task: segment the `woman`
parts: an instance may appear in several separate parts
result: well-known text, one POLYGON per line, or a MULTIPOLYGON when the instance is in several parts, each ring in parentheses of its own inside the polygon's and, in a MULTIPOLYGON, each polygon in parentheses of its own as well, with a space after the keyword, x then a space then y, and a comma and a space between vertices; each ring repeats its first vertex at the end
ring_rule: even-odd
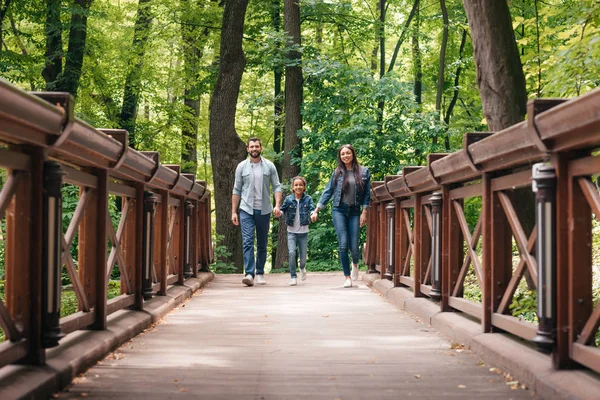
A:
POLYGON ((370 204, 370 173, 368 169, 359 165, 354 147, 348 143, 339 148, 337 157, 338 165, 331 177, 318 203, 317 207, 311 215, 311 221, 316 222, 319 210, 324 208, 333 195, 333 206, 332 217, 338 238, 339 248, 339 254, 344 274, 346 278, 343 287, 347 288, 352 287, 352 281, 358 280, 359 242, 360 227, 366 224, 367 218, 367 210, 370 204), (350 266, 348 254, 349 249, 352 257, 352 273, 350 273, 350 266))

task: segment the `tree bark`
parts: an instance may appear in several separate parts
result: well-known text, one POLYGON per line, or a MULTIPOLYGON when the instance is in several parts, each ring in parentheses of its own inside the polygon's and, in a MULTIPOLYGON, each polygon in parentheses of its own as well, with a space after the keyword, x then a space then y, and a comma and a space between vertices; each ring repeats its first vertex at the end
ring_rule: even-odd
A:
POLYGON ((235 127, 236 108, 242 76, 246 64, 246 60, 242 47, 243 29, 248 0, 227 0, 224 7, 221 34, 219 71, 210 106, 210 150, 213 169, 214 195, 216 210, 216 231, 232 254, 229 258, 220 261, 233 263, 238 272, 242 272, 243 268, 241 237, 241 230, 231 223, 231 202, 232 190, 235 178, 235 169, 238 163, 246 157, 246 146, 237 133, 235 127))
MULTIPOLYGON (((303 80, 301 62, 301 53, 294 51, 289 54, 289 59, 295 61, 285 68, 285 138, 282 182, 287 185, 292 178, 300 173, 300 167, 297 161, 302 157, 302 151, 297 132, 302 128, 301 108, 303 99, 303 80)), ((284 0, 284 30, 291 38, 293 45, 301 46, 300 6, 297 0, 284 0)), ((278 249, 274 267, 281 268, 287 260, 287 226, 282 221, 279 225, 278 249)))
POLYGON ((498 131, 522 121, 526 113, 527 94, 522 66, 512 27, 512 22, 507 2, 503 1, 471 0, 463 0, 471 32, 478 84, 484 115, 487 121, 490 131, 498 131))
POLYGON ((64 71, 58 82, 57 90, 71 93, 75 97, 76 97, 81 75, 86 46, 87 30, 87 17, 93 0, 75 0, 74 3, 76 7, 71 17, 68 48, 64 71))
MULTIPOLYGON (((273 151, 279 156, 284 147, 284 137, 282 133, 282 128, 281 119, 283 112, 282 92, 283 66, 276 65, 273 72, 274 78, 274 112, 273 151)), ((275 32, 281 32, 281 0, 272 0, 271 17, 272 25, 275 32)), ((279 243, 279 224, 273 224, 271 230, 271 235, 272 243, 279 243)), ((282 164, 279 157, 274 162, 279 176, 282 176, 282 164)), ((271 260, 277 260, 277 256, 278 246, 272 246, 271 256, 271 260)))
POLYGON ((46 0, 46 11, 45 34, 46 39, 45 58, 45 66, 42 72, 42 75, 46 83, 46 90, 53 91, 56 89, 56 81, 62 72, 62 59, 63 55, 62 42, 62 24, 60 18, 60 14, 61 0, 46 0))
POLYGON ((139 0, 137 14, 134 31, 132 57, 129 62, 128 71, 124 88, 124 93, 122 107, 119 119, 121 127, 129 132, 129 145, 134 148, 136 147, 135 134, 135 128, 141 88, 141 77, 146 46, 148 39, 152 18, 150 0, 139 0))

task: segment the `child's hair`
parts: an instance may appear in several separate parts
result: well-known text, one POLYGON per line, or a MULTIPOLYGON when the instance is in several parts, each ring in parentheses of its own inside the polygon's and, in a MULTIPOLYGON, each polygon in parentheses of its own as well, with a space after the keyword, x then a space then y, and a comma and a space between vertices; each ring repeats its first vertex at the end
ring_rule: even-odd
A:
POLYGON ((304 177, 300 176, 296 176, 292 178, 291 183, 292 181, 292 187, 295 180, 301 180, 303 182, 305 189, 307 185, 306 179, 304 177))

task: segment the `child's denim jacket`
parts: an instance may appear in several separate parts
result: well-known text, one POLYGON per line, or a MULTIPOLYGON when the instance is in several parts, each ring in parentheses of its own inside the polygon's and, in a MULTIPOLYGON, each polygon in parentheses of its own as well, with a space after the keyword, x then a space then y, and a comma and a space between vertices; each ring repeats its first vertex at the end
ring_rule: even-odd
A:
MULTIPOLYGON (((342 200, 343 174, 341 174, 337 177, 337 181, 335 185, 334 184, 335 171, 334 171, 320 198, 317 206, 321 209, 325 208, 326 205, 333 195, 333 207, 339 207, 342 200)), ((363 208, 370 208, 370 172, 367 167, 361 166, 360 170, 363 182, 363 189, 361 190, 357 186, 355 203, 363 208)))
MULTIPOLYGON (((281 207, 280 208, 281 212, 285 214, 286 225, 293 226, 298 202, 296 201, 295 194, 290 194, 285 198, 281 207)), ((300 211, 299 209, 300 223, 302 225, 309 225, 310 221, 310 214, 315 208, 314 204, 312 200, 311 196, 307 195, 304 192, 299 202, 300 211)))

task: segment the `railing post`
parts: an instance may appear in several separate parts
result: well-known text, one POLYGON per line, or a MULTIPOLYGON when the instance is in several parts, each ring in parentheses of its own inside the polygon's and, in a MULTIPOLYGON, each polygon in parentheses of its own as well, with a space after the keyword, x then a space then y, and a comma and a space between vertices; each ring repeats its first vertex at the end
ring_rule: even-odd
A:
POLYGON ((57 346, 60 339, 64 336, 61 332, 60 323, 61 299, 61 264, 62 248, 61 244, 62 232, 62 196, 61 191, 63 171, 59 163, 52 161, 45 161, 44 166, 43 207, 42 240, 43 244, 42 251, 42 326, 41 343, 43 348, 49 348, 57 346))
POLYGON ((555 253, 556 243, 555 202, 556 176, 553 168, 550 164, 539 163, 532 166, 532 189, 536 196, 536 216, 537 232, 536 257, 538 268, 537 302, 538 328, 537 335, 532 339, 539 351, 550 352, 554 346, 556 325, 556 260, 555 253))
POLYGON ((146 191, 144 194, 143 229, 143 236, 142 275, 142 293, 144 300, 148 300, 152 298, 153 290, 152 271, 153 267, 154 239, 154 231, 155 211, 158 200, 153 192, 146 191))
POLYGON ((386 262, 385 274, 382 276, 386 279, 392 281, 394 277, 394 272, 395 268, 394 264, 395 258, 394 253, 395 255, 395 202, 391 201, 385 209, 386 211, 386 226, 387 230, 386 251, 386 257, 385 264, 386 262))
POLYGON ((368 226, 369 241, 368 250, 369 257, 368 258, 369 262, 367 274, 375 273, 379 273, 376 268, 378 250, 379 246, 379 230, 378 226, 379 214, 379 203, 373 204, 372 201, 370 209, 368 212, 368 217, 369 221, 368 226))
POLYGON ((424 230, 427 226, 426 218, 424 218, 422 199, 422 194, 417 193, 413 195, 414 200, 413 213, 414 211, 413 228, 414 253, 413 256, 414 263, 413 278, 414 287, 413 288, 414 297, 422 297, 421 285, 423 274, 427 267, 424 263, 424 252, 430 250, 425 248, 429 243, 425 237, 424 230))
POLYGON ((430 292, 430 297, 434 300, 439 301, 441 297, 441 292, 442 262, 441 258, 442 242, 442 195, 439 191, 432 194, 430 199, 432 208, 432 226, 431 261, 432 265, 431 276, 431 284, 432 288, 430 292))
POLYGON ((184 244, 184 253, 183 257, 184 267, 184 275, 185 279, 189 278, 193 275, 191 262, 190 258, 191 252, 191 243, 192 215, 192 211, 194 207, 193 203, 189 200, 184 200, 184 236, 183 240, 184 244))
POLYGON ((161 190, 160 193, 161 197, 160 212, 161 217, 159 221, 160 226, 159 227, 160 235, 159 252, 160 256, 159 263, 158 280, 160 284, 160 288, 157 294, 162 296, 166 295, 167 291, 168 266, 167 262, 168 258, 169 234, 169 192, 166 190, 161 190))

